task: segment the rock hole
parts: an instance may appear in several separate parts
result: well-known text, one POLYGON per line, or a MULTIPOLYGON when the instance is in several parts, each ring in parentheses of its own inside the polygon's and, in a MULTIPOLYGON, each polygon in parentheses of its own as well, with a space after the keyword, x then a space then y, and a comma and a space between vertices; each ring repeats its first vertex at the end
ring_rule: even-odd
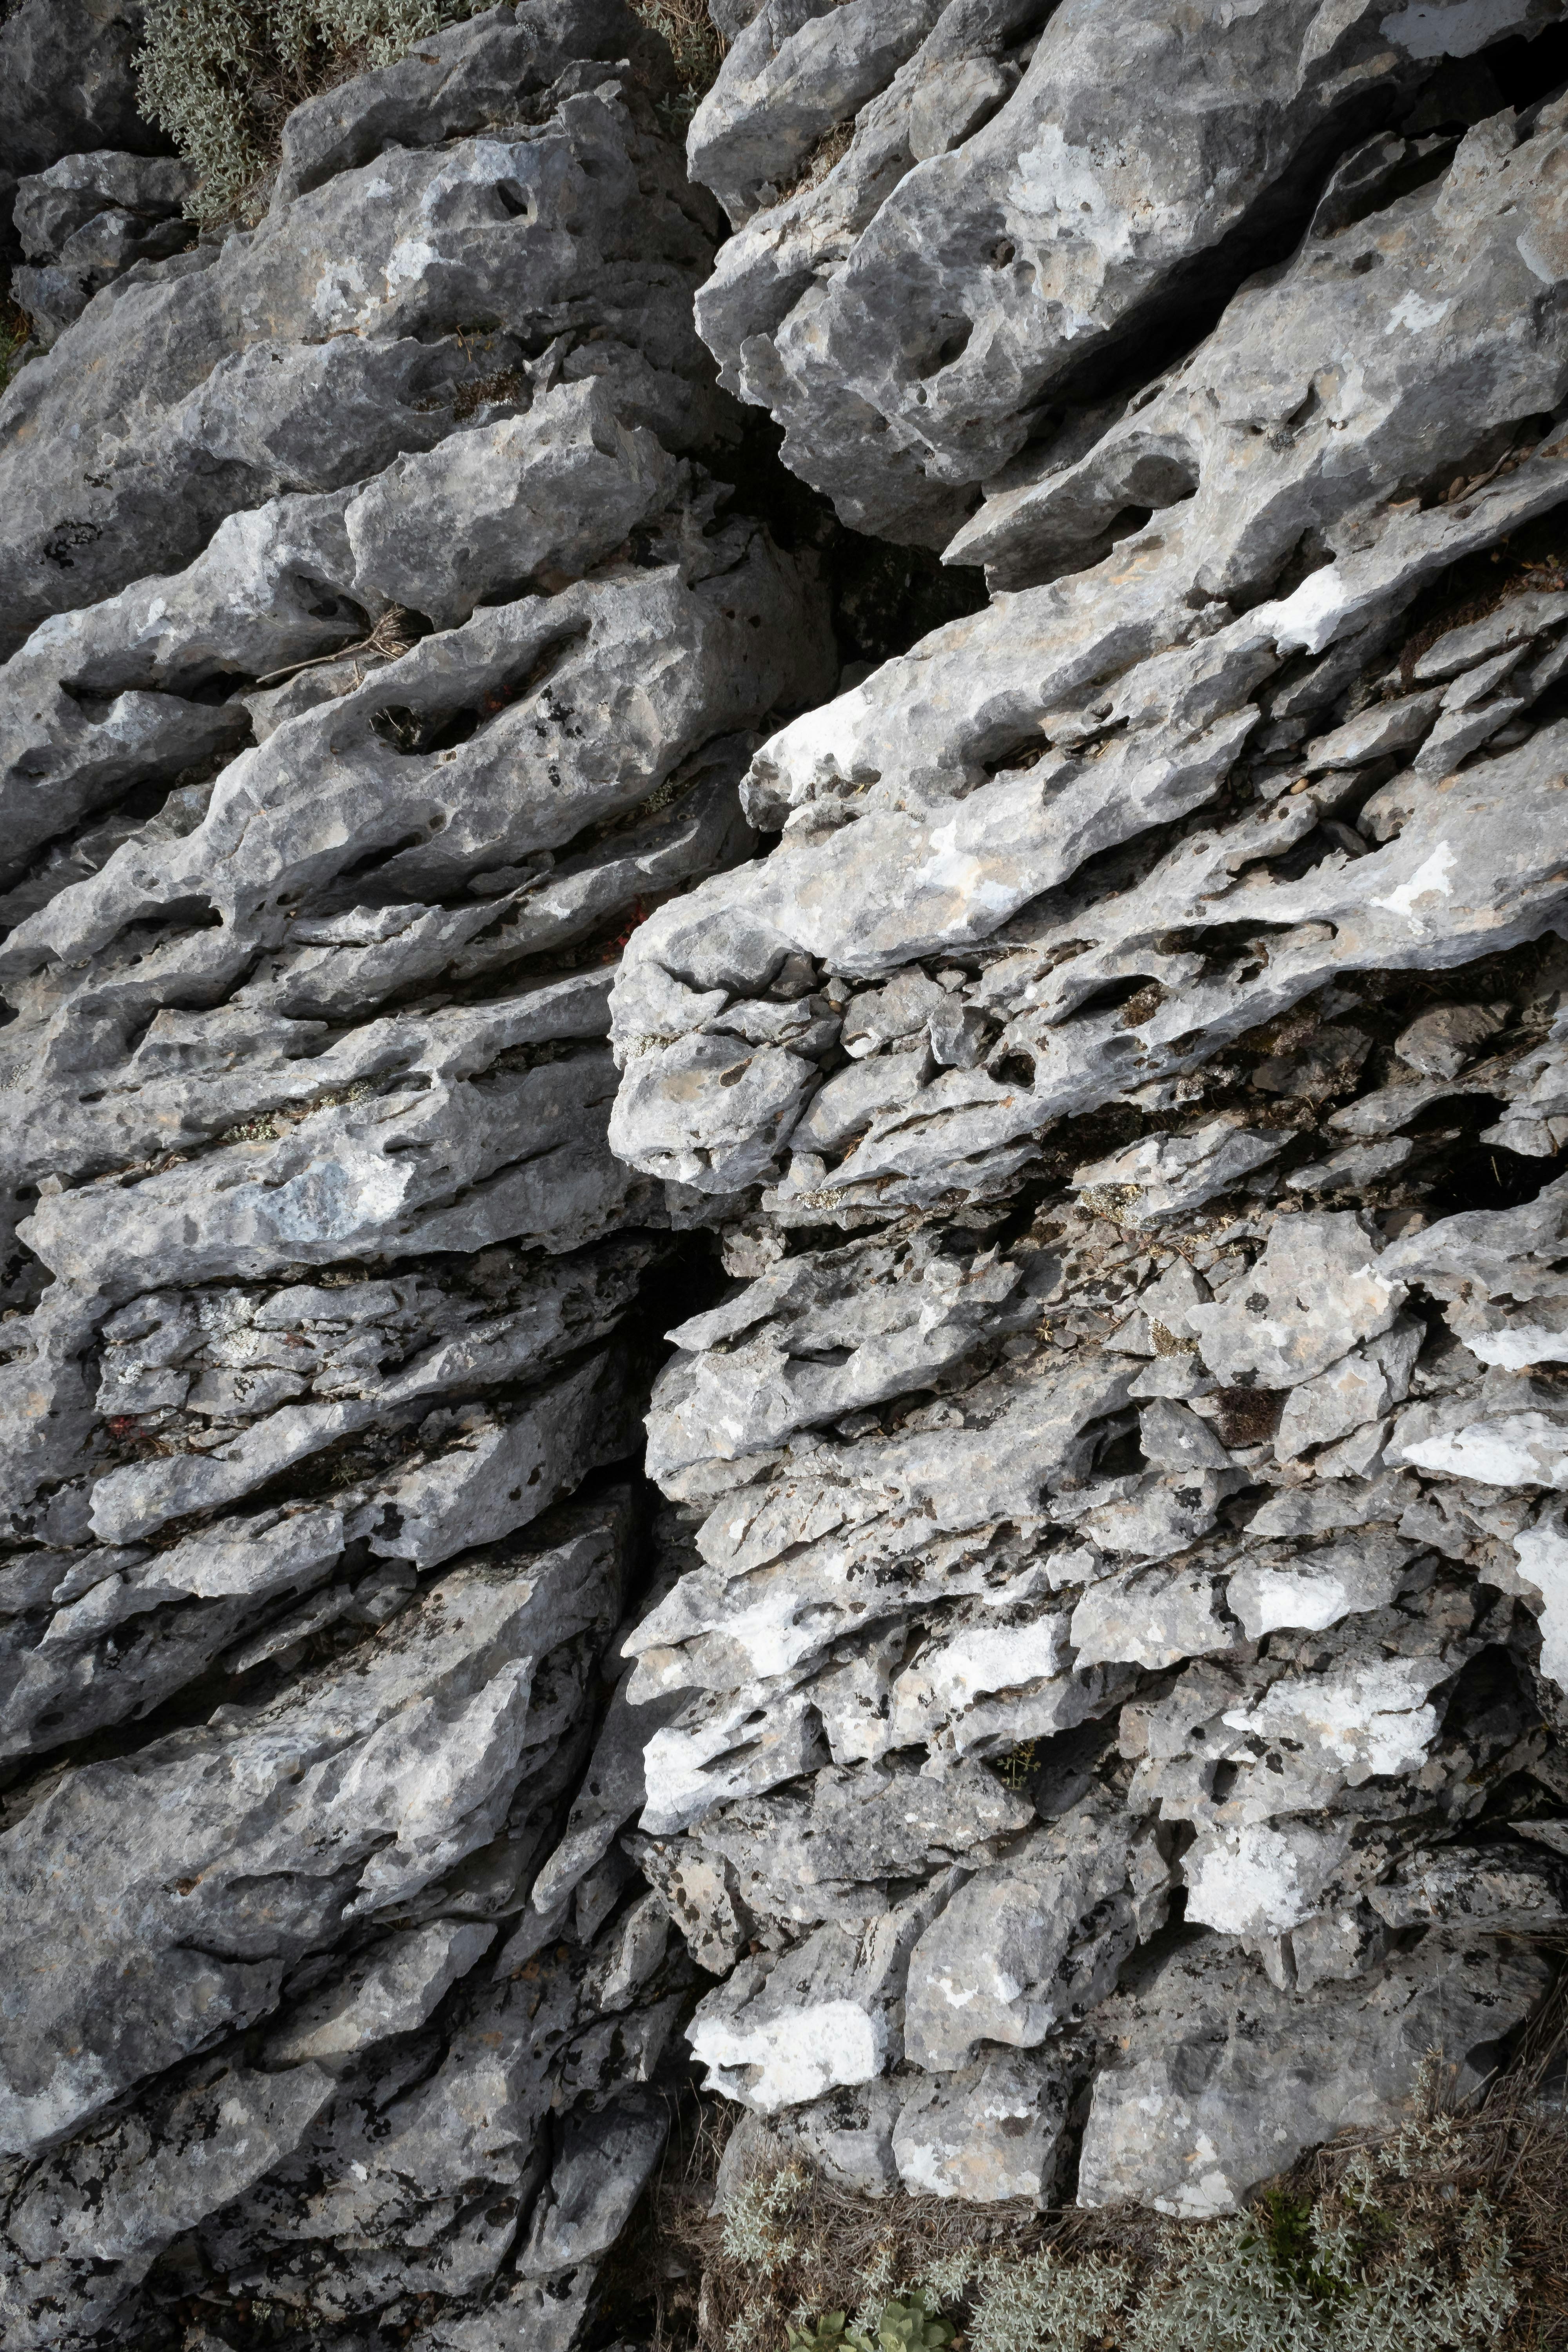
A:
POLYGON ((1130 1006, 1147 991, 1157 990, 1162 999, 1164 992, 1161 984, 1150 976, 1132 974, 1104 982, 1074 1005, 1067 1019, 1075 1021, 1130 1006))
POLYGON ((988 1066, 987 1074, 997 1085, 1031 1089, 1036 1082, 1036 1065, 1033 1058, 1025 1051, 1014 1047, 988 1066))

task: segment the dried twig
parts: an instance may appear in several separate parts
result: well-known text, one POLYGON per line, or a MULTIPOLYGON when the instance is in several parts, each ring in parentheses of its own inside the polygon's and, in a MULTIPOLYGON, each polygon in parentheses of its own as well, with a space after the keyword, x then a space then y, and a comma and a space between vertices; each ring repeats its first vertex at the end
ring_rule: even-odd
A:
POLYGON ((390 663, 401 657, 418 641, 410 612, 394 605, 380 616, 371 632, 361 640, 305 658, 260 677, 255 682, 259 688, 280 683, 310 668, 337 662, 363 653, 378 663, 390 663))

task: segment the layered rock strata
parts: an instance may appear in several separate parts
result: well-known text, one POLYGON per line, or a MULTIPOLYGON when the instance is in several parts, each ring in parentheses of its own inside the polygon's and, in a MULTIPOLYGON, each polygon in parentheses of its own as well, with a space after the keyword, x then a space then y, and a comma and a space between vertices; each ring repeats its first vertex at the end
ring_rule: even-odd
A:
POLYGON ((1060 2198, 1214 2215, 1342 2126, 1393 2121, 1432 2046, 1479 2084, 1550 1984, 1568 1898, 1568 1549, 1563 1531, 1568 1103, 1568 590, 1563 98, 1540 98, 1487 110, 1489 64, 1457 92, 1436 11, 1300 24, 1311 74, 1282 94, 1279 12, 1229 26, 1217 95, 1212 51, 1183 51, 1224 165, 1156 174, 1151 147, 1186 135, 1182 81, 1142 71, 1154 11, 1073 9, 1051 15, 1023 78, 992 77, 989 124, 904 153, 778 328, 724 307, 820 233, 899 128, 970 86, 926 22, 868 65, 844 161, 773 203, 789 173, 843 97, 869 17, 756 18, 693 129, 694 162, 745 219, 698 312, 735 380, 787 420, 786 455, 852 512, 911 532, 940 511, 932 484, 986 484, 947 555, 987 566, 993 600, 763 746, 742 797, 777 847, 659 909, 630 946, 612 998, 621 1157, 712 1200, 732 1287, 676 1328, 649 1414, 649 1468, 689 1523, 699 1560, 635 1632, 629 1691, 672 1710, 648 1746, 637 1853, 716 1986, 689 2032, 709 2084, 744 2109, 733 2167, 782 2134, 868 2194, 1060 2198), (1143 319, 1314 157, 1289 251, 1238 289, 1187 358, 1009 465, 1036 403, 1143 319), (958 251, 1004 234, 1035 373, 1008 375, 995 307, 937 374, 903 364, 958 251), (1059 290, 1013 209, 984 210, 1005 171, 1052 220, 1059 290), (1377 87, 1384 128, 1334 107, 1377 87), (1092 99, 1117 145, 1079 129, 1092 99))
POLYGON ((6 1231, 0 1904, 7 1963, 0 2000, 0 2332, 9 2348, 221 2341, 295 2329, 341 2346, 565 2347, 664 2141, 695 1970, 611 1833, 573 1808, 620 1667, 612 1654, 661 1570, 638 1465, 655 1291, 677 1246, 664 1190, 611 1155, 607 993, 624 937, 661 898, 752 850, 737 789, 761 723, 822 698, 837 669, 813 561, 784 553, 693 456, 737 437, 690 318, 718 225, 655 110, 672 88, 663 45, 610 0, 492 12, 291 117, 272 205, 257 228, 77 272, 111 197, 150 188, 177 212, 181 167, 118 152, 45 159, 16 204, 21 235, 70 282, 53 351, 26 366, 0 411, 8 562, 0 688, 6 1231))
POLYGON ((941 547, 973 504, 974 493, 1026 446, 1093 437, 1129 391, 1147 385, 1151 344, 1180 356, 1232 289, 1295 244, 1301 212, 1337 160, 1359 157, 1338 206, 1355 202, 1367 151, 1415 138, 1426 157, 1508 96, 1495 77, 1533 79, 1517 51, 1560 16, 1552 0, 1484 0, 1477 6, 1324 5, 1321 0, 1241 10, 1173 10, 1162 0, 765 0, 739 36, 691 130, 692 173, 721 197, 736 231, 699 298, 698 319, 733 389, 770 408, 785 429, 784 457, 858 527, 941 547))
POLYGON ((741 2113, 725 2178, 788 2140, 865 2194, 1140 2203, 1211 2216, 1340 2126, 1394 2119, 1435 2045, 1476 2085, 1542 2001, 1568 1917, 1568 364, 1563 67, 1546 0, 1413 8, 898 10, 725 10, 730 59, 693 123, 692 184, 662 44, 612 0, 500 7, 297 110, 258 224, 185 242, 179 168, 111 112, 123 13, 98 9, 78 90, 16 155, 23 278, 46 341, 0 406, 0 894, 5 1201, 0 1843, 0 2306, 6 2347, 560 2352, 619 2325, 595 2284, 657 2160, 690 2064, 741 2113), (725 488, 765 481, 726 385, 775 412, 790 462, 855 524, 937 546, 991 601, 863 674, 829 615, 878 599, 867 552, 823 528, 837 582, 725 488))

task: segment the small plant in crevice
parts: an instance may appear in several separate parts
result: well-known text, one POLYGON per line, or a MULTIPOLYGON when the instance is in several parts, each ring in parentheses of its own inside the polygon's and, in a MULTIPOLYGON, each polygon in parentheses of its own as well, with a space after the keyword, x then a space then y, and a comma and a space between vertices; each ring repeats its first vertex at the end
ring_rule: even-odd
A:
POLYGON ((797 2242, 788 2229, 788 2220, 809 2177, 803 2164, 790 2164, 770 2173, 760 2173, 742 2182, 727 2200, 721 2242, 724 2257, 767 2278, 783 2268, 798 2253, 797 2242))
POLYGON ((1568 2346, 1568 2136, 1559 2083, 1568 2035, 1560 1991, 1479 2103, 1454 2105, 1452 2070, 1429 2058, 1400 2128, 1346 2137, 1308 2156, 1232 2213, 1183 2221, 1133 2205, 1041 2211, 1024 2200, 990 2207, 906 2191, 872 2199, 836 2187, 780 2128, 771 2156, 726 2186, 719 2211, 699 2179, 668 2185, 647 2224, 665 2263, 700 2284, 685 2325, 655 2330, 658 2346, 705 2352, 1543 2352, 1568 2346))
POLYGON ((791 2326, 788 2330, 788 2352, 840 2352, 841 2347, 851 2347, 854 2352, 866 2342, 859 2331, 848 2325, 846 2313, 840 2310, 824 2314, 805 2326, 791 2326))
POLYGON ((845 156, 852 144, 856 125, 854 116, 835 124, 817 141, 793 175, 782 184, 764 184, 758 193, 759 209, 770 209, 807 189, 819 185, 845 156))
POLYGON ((1266 2245, 1277 2274, 1326 2303, 1338 2299, 1338 2291, 1331 2274, 1318 2263, 1314 2229, 1314 2208, 1308 2198, 1277 2188, 1263 2191, 1253 2217, 1258 2242, 1266 2245))
POLYGON ((0 282, 0 394, 4 393, 26 362, 32 338, 31 320, 11 296, 9 284, 0 282))
POLYGON ((941 2316, 938 2300, 930 2290, 909 2289, 885 2302, 879 2312, 860 2314, 852 2322, 842 2310, 826 2313, 807 2326, 790 2326, 787 2352, 942 2352, 954 2339, 954 2327, 941 2316))
POLYGON ((204 227, 258 216, 265 202, 265 182, 276 160, 283 122, 294 107, 357 71, 393 60, 445 26, 475 13, 483 0, 148 0, 144 45, 136 61, 142 110, 168 132, 198 175, 198 187, 185 209, 204 227))
POLYGON ((678 88, 673 97, 658 101, 657 110, 667 130, 682 141, 697 106, 715 82, 728 47, 709 15, 705 0, 629 0, 635 11, 666 42, 672 58, 678 88))
MULTIPOLYGON (((492 0, 147 0, 144 44, 137 61, 141 110, 167 131, 199 179, 186 211, 204 228, 259 218, 286 118, 297 106, 357 73, 395 61, 438 33, 481 12, 492 0)), ((717 74, 725 48, 700 0, 632 0, 636 13, 665 39, 672 54, 679 94, 660 103, 672 132, 681 136, 690 113, 717 74)))
POLYGON ((916 2287, 889 2299, 882 2307, 874 2330, 867 2329, 862 2340, 866 2352, 943 2352, 955 2336, 954 2327, 940 2315, 940 2303, 931 2290, 916 2287))

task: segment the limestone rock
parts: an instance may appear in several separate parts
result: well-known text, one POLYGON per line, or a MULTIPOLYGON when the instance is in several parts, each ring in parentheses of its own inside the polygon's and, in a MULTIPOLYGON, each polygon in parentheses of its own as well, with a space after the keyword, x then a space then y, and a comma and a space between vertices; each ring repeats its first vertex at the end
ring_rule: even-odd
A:
POLYGON ((742 2116, 717 2190, 795 2147, 850 2192, 1221 2212, 1342 2126, 1394 2122, 1432 2044, 1479 2082, 1539 2004, 1564 1910, 1568 989, 1564 113, 1545 4, 1200 11, 1179 39, 1152 1, 742 3, 689 149, 737 235, 681 168, 669 59, 620 0, 511 0, 297 108, 258 222, 175 251, 178 169, 119 126, 27 155, 17 222, 58 339, 0 401, 0 483, 16 555, 0 594, 1 1158, 0 1937, 5 1952, 0 2311, 26 2352, 158 2340, 193 2305, 346 2352, 573 2352, 628 2326, 605 2283, 693 2069, 742 2116), (990 602, 844 533, 743 428, 726 385, 773 410, 790 462, 858 522, 944 551, 990 602), (962 613, 906 649, 890 610, 962 613))
POLYGON ((162 143, 155 130, 138 115, 132 61, 142 33, 142 0, 18 0, 0 27, 0 168, 12 174, 33 174, 89 150, 110 147, 155 154, 162 143))
POLYGON ((423 2026, 447 1990, 474 1965, 494 1940, 496 1929, 489 1924, 442 1921, 390 1937, 349 1969, 344 1979, 301 2006, 266 2046, 272 2063, 346 2063, 374 2042, 423 2026))
POLYGON ((910 2193, 961 2199, 983 2204, 1019 2198, 1046 2202, 1055 2181, 1058 2148, 1067 2119, 1067 2079, 1039 2054, 993 2055, 973 2065, 928 2081, 901 2105, 891 2142, 900 2180, 910 2193))
POLYGON ((59 162, 18 182, 13 215, 26 263, 12 272, 12 293, 29 316, 36 340, 46 347, 80 315, 93 295, 135 263, 158 261, 183 251, 194 241, 195 232, 181 212, 195 184, 190 169, 175 159, 106 151, 64 156, 59 162))
POLYGON ((1089 1811, 1073 1811, 963 1885, 913 1949, 905 2003, 906 2050, 928 2073, 950 2073, 978 2054, 978 2045, 1035 2046, 1103 1999, 1135 1937, 1131 1907, 1125 1895, 1125 1833, 1117 1822, 1100 1824, 1089 1811))
POLYGON ((306 2064, 277 2075, 235 2066, 219 2066, 152 2102, 148 2112, 99 2131, 29 2170, 11 2208, 0 2296, 9 2339, 30 2351, 123 2319, 132 2295, 158 2253, 213 2209, 250 2189, 269 2169, 292 2155, 334 2093, 331 2075, 306 2064))
POLYGON ((0 610, 0 649, 12 650, 39 619, 190 561, 226 515, 289 489, 321 491, 364 479, 406 451, 429 449, 468 415, 521 410, 553 380, 601 379, 615 389, 623 423, 652 426, 671 447, 689 448, 722 436, 724 419, 678 288, 689 287, 710 263, 715 223, 693 196, 630 68, 595 58, 629 59, 647 43, 628 14, 586 0, 542 30, 500 12, 443 37, 447 59, 475 57, 473 71, 447 76, 455 119, 421 110, 398 65, 360 78, 316 102, 334 127, 310 173, 293 160, 260 226, 110 285, 45 358, 24 370, 0 406, 0 476, 16 556, 0 610), (496 322, 478 341, 466 335, 479 315, 496 322))
POLYGON ((5 396, 0 447, 19 557, 0 674, 5 996, 0 1640, 0 1942, 6 1954, 0 2306, 7 2345, 61 2352, 159 2333, 193 2283, 357 2352, 386 2326, 430 2345, 570 2344, 595 2313, 596 2274, 659 2155, 694 1993, 685 1947, 616 1842, 647 1801, 642 1746, 670 1706, 612 1702, 615 1638, 650 1588, 635 1477, 672 1213, 659 1188, 610 1156, 606 989, 626 939, 658 900, 752 851, 738 787, 763 718, 821 698, 837 667, 814 552, 787 552, 693 457, 738 437, 689 317, 717 226, 655 110, 671 82, 663 44, 613 0, 496 8, 296 111, 266 220, 184 249, 184 170, 118 125, 25 157, 26 295, 60 332, 5 396))
POLYGON ((763 2115, 816 2099, 837 2086, 864 2084, 900 2058, 898 2016, 912 1947, 962 1875, 945 1872, 914 1896, 890 1908, 861 1937, 832 1924, 816 1930, 786 1956, 743 1965, 700 2004, 689 2034, 694 2055, 710 2069, 710 2083, 763 2115))
POLYGON ((1422 2049, 1442 2046, 1458 2065, 1460 2085, 1479 2081, 1492 2063, 1497 2042, 1539 1998, 1542 1962, 1523 1946, 1506 1946, 1486 1955, 1430 1937, 1412 1956, 1394 1960, 1375 1990, 1326 1985, 1307 1995, 1277 1992, 1218 1948, 1200 1943, 1176 1954, 1149 1982, 1117 2000, 1126 2053, 1097 2079, 1081 2155, 1079 2199, 1097 2206, 1130 2198, 1185 2219, 1235 2210, 1249 2187, 1289 2167, 1300 2151, 1326 2135, 1327 2120, 1374 2127, 1396 2123, 1422 2049))
MULTIPOLYGON (((739 230, 699 300, 699 322, 734 390, 770 409, 785 429, 784 457, 858 527, 941 546, 964 517, 974 484, 991 481, 1034 434, 1058 467, 1104 421, 1104 380, 1137 341, 1168 335, 1173 316, 1245 278, 1288 205, 1309 206, 1329 156, 1352 151, 1320 207, 1325 227, 1347 217, 1403 160, 1396 127, 1420 119, 1421 95, 1446 51, 1467 58, 1507 35, 1538 31, 1551 12, 1538 0, 1495 0, 1458 18, 1354 5, 1326 21, 1313 0, 1255 19, 1211 11, 1180 29, 1161 5, 890 5, 861 0, 848 13, 767 7, 742 35, 691 128, 693 174, 719 192, 739 230)), ((1152 447, 1119 503, 1163 506, 1192 486, 1180 449, 1152 447)))
POLYGON ((1520 1855, 1560 1777, 1564 1650, 1562 1149, 1568 1137, 1561 848, 1564 356, 1540 299, 1560 237, 1561 100, 1491 106, 1482 46, 1508 12, 1456 29, 1352 12, 1261 64, 1226 25, 1237 105, 1166 205, 1163 172, 1188 131, 1182 61, 1156 73, 1152 16, 1060 7, 1047 23, 864 9, 757 16, 693 125, 692 153, 740 224, 698 308, 731 381, 786 425, 785 457, 854 517, 912 539, 965 520, 948 558, 987 565, 993 600, 780 729, 752 759, 745 806, 777 848, 666 904, 637 932, 611 995, 615 1150, 726 1226, 730 1292, 676 1328, 650 1418, 650 1470, 694 1523, 695 1561, 625 1642, 633 1693, 675 1705, 650 1742, 637 1854, 700 1965, 724 1975, 692 2029, 710 2084, 747 2110, 746 2147, 785 2133, 863 2193, 1052 2198, 1068 2116, 1088 2112, 1078 2196, 1218 2213, 1345 2122, 1394 2119, 1432 2039, 1478 2079, 1539 1999, 1542 1977, 1511 1923, 1555 1916, 1556 1879, 1520 1855), (1258 236, 1267 201, 1299 209, 1268 268, 1224 275, 1258 236), (1188 321, 1186 355, 1147 362, 1160 315, 1188 321), (933 1906, 901 1959, 871 1955, 923 1902, 933 1906), (1439 52, 1475 37, 1464 100, 1439 52), (1137 56, 1169 109, 1127 95, 1137 56), (1115 105, 1114 143, 1073 128, 1115 105))
POLYGON ((527 1570, 500 1579, 481 1567, 452 1571, 371 1641, 362 1674, 344 1685, 332 1670, 302 1678, 267 1707, 230 1709, 226 1720, 153 1744, 128 1763, 89 1766, 71 1775, 5 1835, 5 1865, 17 1935, 8 1990, 6 2138, 14 2147, 49 2145, 139 2080, 272 2010, 285 1972, 342 1926, 408 1903, 503 1831, 521 1756, 546 1735, 528 1722, 536 1681, 548 1708, 560 1703, 544 1663, 595 1626, 602 1643, 615 1621, 620 1569, 615 1516, 603 1514, 527 1570), (174 1790, 203 1789, 177 1809, 177 1856, 160 1851, 157 1822, 174 1818, 174 1790), (248 1921, 258 1883, 271 1885, 263 1914, 248 1921), (455 1799, 432 1805, 431 1793, 450 1779, 455 1799))

